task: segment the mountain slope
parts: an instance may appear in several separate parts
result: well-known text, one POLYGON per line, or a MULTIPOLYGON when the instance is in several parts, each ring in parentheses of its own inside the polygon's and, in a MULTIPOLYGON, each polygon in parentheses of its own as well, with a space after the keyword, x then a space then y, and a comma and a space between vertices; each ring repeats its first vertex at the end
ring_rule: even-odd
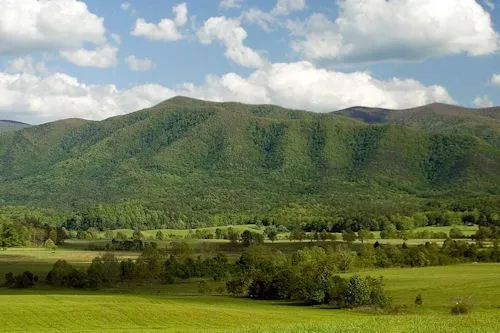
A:
POLYGON ((351 108, 334 112, 337 115, 341 115, 360 120, 370 124, 399 124, 429 131, 450 133, 462 135, 464 134, 477 136, 500 148, 500 107, 496 107, 481 109, 470 109, 452 105, 435 103, 425 106, 403 110, 392 110, 376 108, 356 107, 351 108))
POLYGON ((9 120, 0 120, 0 133, 4 132, 8 132, 15 131, 19 129, 25 128, 30 126, 30 125, 20 122, 9 120))
MULTIPOLYGON (((317 114, 266 105, 247 105, 236 103, 215 103, 177 97, 151 108, 98 122, 72 119, 32 127, 11 133, 0 134, 0 203, 34 205, 64 209, 82 209, 100 204, 122 210, 126 205, 133 204, 168 213, 167 219, 175 220, 180 226, 191 225, 228 223, 273 213, 285 220, 291 211, 296 218, 311 219, 317 214, 322 216, 334 214, 323 211, 404 209, 408 206, 417 205, 426 197, 438 198, 451 195, 500 195, 500 149, 494 143, 498 138, 493 125, 491 141, 473 132, 459 133, 446 126, 424 130, 423 122, 407 121, 403 126, 397 121, 380 121, 387 124, 370 125, 336 114, 317 114)), ((480 121, 468 120, 468 127, 483 126, 480 121)), ((417 116, 420 111, 410 111, 417 116)))

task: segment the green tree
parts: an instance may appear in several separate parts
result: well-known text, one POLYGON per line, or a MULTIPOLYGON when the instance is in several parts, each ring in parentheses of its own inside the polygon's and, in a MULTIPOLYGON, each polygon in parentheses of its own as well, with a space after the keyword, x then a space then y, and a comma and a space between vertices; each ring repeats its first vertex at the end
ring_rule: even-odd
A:
POLYGON ((355 232, 351 230, 347 230, 342 233, 343 240, 346 242, 351 243, 355 241, 357 237, 355 232))
POLYGON ((51 238, 49 238, 45 241, 44 246, 44 248, 51 250, 55 250, 57 247, 54 242, 51 238))
POLYGON ((160 230, 158 231, 157 232, 155 238, 157 240, 161 241, 165 240, 165 237, 162 231, 160 230))
POLYGON ((374 237, 373 233, 372 233, 367 229, 360 229, 358 232, 358 237, 361 242, 364 243, 365 240, 369 239, 373 239, 374 237))
POLYGON ((278 235, 278 229, 273 225, 266 227, 266 228, 264 232, 269 239, 270 240, 273 242, 277 239, 278 235))

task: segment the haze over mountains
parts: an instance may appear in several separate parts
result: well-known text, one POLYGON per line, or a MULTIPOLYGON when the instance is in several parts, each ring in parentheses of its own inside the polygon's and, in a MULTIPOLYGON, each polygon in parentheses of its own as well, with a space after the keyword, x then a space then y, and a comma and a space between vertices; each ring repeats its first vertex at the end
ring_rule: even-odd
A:
POLYGON ((416 204, 425 198, 438 198, 443 196, 500 195, 500 108, 473 110, 438 103, 414 109, 395 111, 357 107, 328 114, 322 114, 286 109, 277 106, 206 102, 177 96, 151 108, 101 121, 68 119, 0 134, 0 203, 32 205, 68 210, 99 204, 119 205, 131 202, 200 219, 227 214, 259 214, 279 209, 332 206, 342 209, 356 205, 372 207, 394 204, 394 200, 416 204))

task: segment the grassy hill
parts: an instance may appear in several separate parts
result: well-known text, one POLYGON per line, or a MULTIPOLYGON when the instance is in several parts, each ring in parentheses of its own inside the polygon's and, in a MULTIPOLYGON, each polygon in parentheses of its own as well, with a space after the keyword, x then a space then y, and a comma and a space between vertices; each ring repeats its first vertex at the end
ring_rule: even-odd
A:
POLYGON ((30 125, 23 123, 15 121, 7 120, 0 120, 0 133, 4 132, 8 132, 15 131, 19 129, 25 128, 30 126, 30 125))
MULTIPOLYGON (((483 113, 455 108, 451 115, 440 104, 405 111, 373 110, 364 109, 360 111, 378 119, 370 124, 354 119, 348 112, 318 114, 281 108, 277 106, 208 102, 181 97, 176 97, 151 108, 98 122, 73 119, 59 121, 0 135, 0 203, 31 205, 63 209, 79 209, 100 204, 96 209, 106 210, 110 204, 115 213, 139 206, 168 213, 172 220, 206 225, 222 224, 235 219, 250 219, 257 215, 298 216, 328 215, 337 210, 402 210, 422 204, 428 198, 438 198, 451 195, 500 195, 500 128, 495 109, 483 113)), ((142 213, 138 210, 133 217, 140 219, 142 213)))

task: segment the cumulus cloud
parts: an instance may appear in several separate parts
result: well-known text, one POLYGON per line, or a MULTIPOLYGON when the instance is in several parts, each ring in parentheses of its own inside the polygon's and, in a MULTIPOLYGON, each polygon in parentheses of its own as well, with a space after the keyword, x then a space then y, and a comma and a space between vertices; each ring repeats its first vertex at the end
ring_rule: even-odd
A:
POLYGON ((93 50, 81 49, 74 51, 65 51, 61 52, 61 56, 68 61, 78 66, 83 67, 107 68, 111 67, 116 66, 117 62, 117 56, 118 48, 106 44, 93 50))
POLYGON ((66 74, 56 73, 44 76, 27 73, 0 73, 0 112, 6 117, 7 112, 12 112, 12 118, 33 123, 48 121, 61 118, 78 117, 89 119, 100 119, 126 113, 150 106, 176 95, 182 95, 214 101, 236 101, 248 103, 271 103, 293 108, 304 109, 320 112, 326 112, 357 105, 392 108, 407 108, 434 102, 455 103, 443 86, 426 86, 414 79, 403 79, 379 80, 364 72, 345 73, 318 68, 308 61, 291 63, 276 63, 257 70, 245 77, 232 72, 221 76, 208 76, 203 84, 184 83, 174 89, 156 84, 139 85, 128 89, 120 89, 113 85, 88 85, 66 74))
POLYGON ((243 2, 245 0, 221 0, 218 7, 226 9, 235 8, 239 8, 243 2))
POLYGON ((490 80, 491 85, 492 84, 500 87, 500 74, 493 74, 490 80))
POLYGON ((35 62, 32 57, 29 56, 25 57, 21 57, 10 60, 7 64, 7 68, 5 69, 6 73, 14 74, 15 73, 21 73, 36 74, 34 73, 44 74, 48 73, 48 69, 43 61, 35 62))
POLYGON ((184 26, 187 22, 188 9, 186 3, 182 3, 172 7, 172 11, 174 15, 174 19, 163 18, 158 24, 150 23, 141 18, 137 19, 134 28, 131 33, 133 36, 142 37, 155 41, 176 41, 184 38, 183 34, 179 30, 180 27, 184 26))
POLYGON ((483 96, 477 96, 473 101, 473 106, 480 108, 492 107, 493 106, 493 102, 490 100, 489 96, 485 95, 483 96))
POLYGON ((286 16, 295 11, 300 11, 306 8, 306 0, 278 0, 275 6, 272 10, 268 12, 260 10, 261 9, 251 8, 242 13, 241 18, 242 20, 258 25, 262 29, 266 31, 271 31, 273 27, 280 24, 279 17, 286 16))
POLYGON ((106 30, 104 26, 103 19, 90 12, 85 3, 77 0, 55 0, 49 1, 27 0, 0 0, 0 54, 20 54, 35 51, 51 51, 70 50, 80 48, 86 43, 101 44, 106 41, 105 34, 106 30))
POLYGON ((272 11, 273 14, 278 15, 289 15, 291 12, 296 11, 300 11, 306 8, 306 0, 278 0, 276 5, 272 11))
POLYGON ((209 18, 197 32, 198 39, 204 44, 210 44, 215 40, 219 41, 226 47, 225 55, 227 58, 243 66, 256 68, 263 66, 265 62, 261 55, 252 49, 244 45, 244 41, 247 37, 247 33, 245 29, 241 27, 240 23, 241 22, 235 19, 230 19, 223 16, 209 18))
POLYGON ((231 72, 221 77, 210 76, 203 86, 186 86, 187 95, 215 101, 235 100, 250 103, 270 103, 282 105, 288 107, 324 112, 331 111, 357 105, 391 108, 405 108, 423 105, 434 102, 455 103, 444 87, 436 85, 426 86, 415 80, 394 78, 386 81, 378 80, 365 72, 344 73, 318 68, 311 63, 306 61, 291 63, 276 63, 257 70, 246 78, 231 72))
POLYGON ((121 90, 114 85, 87 85, 68 75, 60 73, 55 73, 45 77, 25 73, 13 74, 0 73, 0 93, 2 97, 0 101, 0 112, 3 116, 33 123, 39 123, 64 118, 77 117, 89 119, 100 119, 125 113, 150 106, 175 95, 174 91, 162 86, 153 84, 143 85, 121 90))
POLYGON ((129 69, 133 71, 147 71, 153 68, 154 64, 152 60, 148 58, 138 58, 133 55, 129 55, 125 60, 126 64, 127 64, 129 69))
POLYGON ((396 1, 376 0, 349 0, 345 1, 337 1, 339 8, 339 16, 332 22, 323 14, 315 13, 303 22, 297 21, 289 23, 289 28, 297 38, 291 44, 293 49, 307 59, 314 61, 330 61, 363 62, 397 60, 412 61, 435 57, 465 53, 470 56, 486 55, 496 52, 500 47, 500 38, 493 25, 490 14, 475 0, 400 0, 396 1))

